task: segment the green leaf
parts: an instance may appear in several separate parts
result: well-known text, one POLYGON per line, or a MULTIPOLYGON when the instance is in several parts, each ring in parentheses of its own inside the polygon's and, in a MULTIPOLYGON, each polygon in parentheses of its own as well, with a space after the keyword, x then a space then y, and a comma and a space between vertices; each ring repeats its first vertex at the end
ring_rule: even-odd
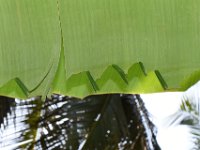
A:
POLYGON ((184 90, 185 90, 189 87, 190 87, 196 83, 200 80, 200 71, 196 71, 194 72, 189 76, 182 81, 181 84, 181 89, 184 90))
MULTIPOLYGON (((36 0, 29 2, 25 0, 8 0, 0 2, 0 89, 0 93, 13 97, 22 96, 23 89, 13 95, 9 92, 5 93, 4 85, 13 79, 18 78, 24 86, 29 92, 27 97, 52 93, 69 94, 78 97, 84 97, 88 95, 99 93, 141 93, 158 92, 164 89, 169 90, 182 90, 187 88, 200 78, 199 73, 193 76, 191 74, 200 71, 200 63, 199 54, 200 42, 199 25, 200 1, 175 0, 163 1, 158 0, 152 1, 146 0, 142 1, 138 0, 78 0, 74 1, 58 0, 53 0, 47 3, 45 0, 36 0), (141 62, 145 65, 141 66, 143 73, 138 72, 138 77, 130 76, 128 72, 131 66, 141 62), (147 74, 144 73, 144 66, 146 70, 147 74), (128 78, 132 78, 130 82, 128 78)), ((8 88, 7 91, 11 91, 14 89, 8 88)))
POLYGON ((103 73, 100 78, 96 80, 97 84, 98 85, 100 89, 99 93, 104 93, 108 92, 109 93, 113 93, 117 92, 118 93, 125 91, 125 89, 127 86, 127 84, 121 76, 121 75, 113 66, 109 66, 103 73))
MULTIPOLYGON (((141 63, 134 64, 128 71, 128 78, 129 84, 127 88, 127 92, 130 93, 147 93, 160 92, 164 91, 165 88, 161 83, 159 79, 154 71, 147 73, 145 73, 142 63, 140 62, 141 63)), ((161 76, 160 78, 162 78, 161 76)))
POLYGON ((120 67, 116 65, 112 65, 112 66, 119 74, 126 84, 128 84, 128 81, 126 75, 122 69, 120 67))
POLYGON ((90 95, 90 94, 95 92, 93 85, 91 83, 90 78, 89 80, 87 72, 81 72, 83 73, 76 74, 71 76, 66 82, 67 88, 65 92, 66 93, 62 93, 65 95, 69 95, 79 97, 85 97, 86 95, 90 95))
POLYGON ((198 29, 199 31, 199 19, 198 15, 200 12, 199 8, 200 4, 199 0, 190 1, 184 0, 162 1, 158 0, 152 1, 146 0, 142 1, 138 0, 112 0, 108 1, 104 0, 88 0, 84 1, 80 0, 72 1, 68 1, 60 0, 60 11, 64 42, 64 46, 66 55, 66 64, 67 76, 83 71, 90 71, 94 78, 99 77, 102 73, 109 65, 116 64, 126 72, 131 65, 140 61, 143 62, 147 72, 157 70, 160 72, 168 85, 170 89, 179 88, 182 80, 193 72, 199 70, 200 64, 198 48, 200 47, 198 29))
POLYGON ((86 72, 86 73, 90 82, 92 85, 95 92, 99 90, 99 88, 91 75, 89 71, 86 72))
MULTIPOLYGON (((60 52, 60 46, 61 42, 60 35, 60 30, 58 17, 57 4, 55 0, 47 3, 45 0, 36 0, 32 1, 20 0, 8 0, 0 2, 0 43, 0 88, 9 81, 15 78, 17 78, 26 86, 29 91, 36 88, 42 80, 44 86, 37 91, 32 95, 42 95, 47 84, 48 84, 47 80, 43 80, 45 76, 52 66, 52 64, 57 64, 55 59, 60 52)), ((18 91, 15 95, 11 95, 8 93, 5 94, 8 96, 21 96, 21 92, 18 91)), ((6 87, 9 92, 15 89, 6 87)), ((1 88, 0 93, 6 90, 1 88)), ((48 77, 52 75, 49 73, 48 77)))
POLYGON ((21 81, 17 78, 16 78, 14 79, 13 79, 8 82, 0 88, 0 95, 8 96, 9 95, 11 97, 15 97, 23 99, 26 99, 28 96, 28 91, 21 81))

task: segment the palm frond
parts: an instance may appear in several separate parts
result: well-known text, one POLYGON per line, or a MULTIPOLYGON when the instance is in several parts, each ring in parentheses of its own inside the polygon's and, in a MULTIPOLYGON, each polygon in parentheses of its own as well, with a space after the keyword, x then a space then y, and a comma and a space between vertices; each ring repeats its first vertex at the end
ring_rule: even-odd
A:
POLYGON ((10 136, 11 142, 10 144, 15 142, 20 143, 20 142, 29 141, 29 142, 18 145, 18 149, 46 149, 50 150, 63 149, 80 150, 95 149, 99 150, 131 149, 141 150, 145 149, 150 150, 158 150, 160 149, 156 141, 156 129, 150 120, 147 111, 141 98, 137 95, 106 94, 107 95, 96 95, 87 97, 81 100, 73 97, 69 97, 58 95, 54 95, 42 102, 39 97, 23 101, 17 104, 16 124, 17 126, 13 133, 17 136, 10 136), (21 114, 18 112, 22 111, 21 114))
POLYGON ((126 95, 122 97, 123 99, 123 103, 125 110, 126 115, 131 126, 130 127, 132 138, 134 139, 135 143, 131 148, 133 148, 135 144, 135 147, 137 149, 145 149, 139 146, 141 146, 145 145, 146 149, 149 150, 160 150, 160 148, 157 142, 155 134, 156 134, 156 129, 150 119, 147 111, 143 102, 143 101, 139 95, 126 95), (143 143, 142 145, 138 143, 143 143), (140 136, 140 138, 136 137, 139 136, 140 136))
MULTIPOLYGON (((6 125, 4 121, 5 121, 4 118, 7 118, 8 114, 12 114, 10 113, 15 111, 10 111, 15 107, 11 107, 15 105, 15 100, 13 98, 3 97, 5 96, 0 96, 0 127, 2 124, 5 128, 6 125)), ((7 119, 6 121, 8 121, 7 119)))

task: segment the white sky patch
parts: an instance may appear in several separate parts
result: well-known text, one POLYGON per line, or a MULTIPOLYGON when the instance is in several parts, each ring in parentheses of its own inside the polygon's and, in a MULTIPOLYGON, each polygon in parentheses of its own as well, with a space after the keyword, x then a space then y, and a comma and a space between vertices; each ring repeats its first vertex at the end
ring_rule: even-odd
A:
POLYGON ((192 141, 190 132, 189 131, 188 127, 182 125, 179 125, 171 127, 167 128, 162 128, 161 126, 158 130, 157 138, 158 142, 162 148, 162 150, 191 150, 193 145, 193 141, 192 141))

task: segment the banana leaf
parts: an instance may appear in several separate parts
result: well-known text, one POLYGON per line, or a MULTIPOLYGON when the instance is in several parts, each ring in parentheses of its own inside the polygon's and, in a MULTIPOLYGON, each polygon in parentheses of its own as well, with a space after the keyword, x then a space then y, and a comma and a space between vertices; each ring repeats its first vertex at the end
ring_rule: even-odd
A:
POLYGON ((200 34, 199 19, 200 9, 200 1, 196 0, 189 1, 185 0, 156 0, 152 1, 146 0, 60 0, 36 0, 32 1, 22 0, 1 0, 0 6, 0 95, 5 96, 21 98, 26 98, 41 95, 43 96, 54 93, 73 96, 82 98, 88 95, 94 94, 115 93, 148 93, 166 91, 173 91, 184 90, 200 79, 200 50, 200 34))

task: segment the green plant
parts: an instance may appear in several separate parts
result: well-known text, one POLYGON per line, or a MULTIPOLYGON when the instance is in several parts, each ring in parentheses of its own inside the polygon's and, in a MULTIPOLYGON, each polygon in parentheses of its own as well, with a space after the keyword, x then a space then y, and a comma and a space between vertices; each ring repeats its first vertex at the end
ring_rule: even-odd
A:
MULTIPOLYGON (((54 94, 59 94, 82 98, 91 95, 118 93, 129 94, 159 92, 169 90, 182 90, 187 88, 200 78, 199 73, 199 50, 200 45, 199 40, 199 15, 200 11, 199 6, 200 1, 174 0, 166 1, 130 0, 52 0, 47 2, 46 0, 1 0, 0 6, 0 95, 24 99, 41 96, 43 101, 38 102, 40 105, 36 108, 41 110, 42 105, 47 96, 54 94)), ((36 132, 37 127, 34 123, 40 116, 41 112, 39 110, 33 120, 28 122, 32 128, 31 134, 36 132)))
POLYGON ((176 113, 169 117, 169 125, 178 125, 176 124, 184 125, 188 126, 192 135, 193 136, 191 136, 194 142, 193 149, 198 150, 200 147, 200 112, 199 108, 200 104, 198 99, 188 99, 187 96, 185 96, 182 101, 180 108, 176 113))
MULTIPOLYGON (((75 150, 90 150, 94 149, 101 150, 131 149, 140 150, 161 150, 156 140, 156 129, 150 120, 146 109, 142 100, 139 95, 105 94, 107 95, 90 96, 81 100, 73 97, 66 97, 59 95, 52 95, 52 97, 46 99, 43 104, 40 97, 34 98, 27 100, 23 100, 16 102, 15 111, 12 111, 11 117, 0 116, 0 120, 4 117, 8 119, 7 124, 3 123, 6 128, 12 128, 13 121, 16 127, 12 129, 10 133, 6 136, 2 133, 6 130, 2 130, 0 136, 0 147, 3 148, 11 143, 13 144, 18 143, 20 146, 13 147, 13 149, 26 149, 31 150, 35 149, 42 150, 55 150, 59 149, 68 150, 68 149, 75 150), (26 143, 20 143, 25 141, 30 141, 26 143)), ((8 98, 3 102, 5 104, 14 100, 8 98)), ((5 98, 1 97, 2 102, 5 98)))
POLYGON ((79 97, 83 97, 93 94, 120 93, 136 93, 159 92, 165 90, 180 90, 188 87, 199 79, 199 33, 199 19, 198 15, 200 11, 198 0, 190 1, 183 0, 163 1, 158 0, 152 1, 126 0, 94 1, 88 0, 84 1, 80 0, 75 1, 55 0, 47 2, 43 0, 25 1, 27 0, 5 0, 0 2, 0 71, 0 95, 13 97, 24 98, 55 93, 79 97), (143 63, 148 73, 144 73, 143 63))

